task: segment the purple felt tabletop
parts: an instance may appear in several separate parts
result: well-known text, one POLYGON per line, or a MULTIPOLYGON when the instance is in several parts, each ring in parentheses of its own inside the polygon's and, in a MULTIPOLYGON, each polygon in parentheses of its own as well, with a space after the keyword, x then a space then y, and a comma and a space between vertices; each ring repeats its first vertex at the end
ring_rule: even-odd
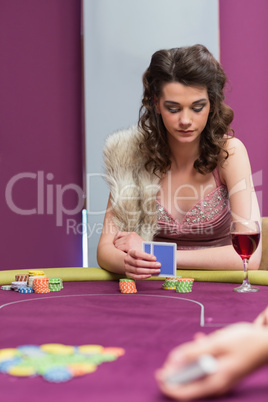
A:
MULTIPOLYGON (((147 281, 137 282, 138 294, 120 294, 118 281, 66 282, 62 291, 45 294, 21 294, 16 292, 0 290, 0 319, 1 325, 0 348, 12 348, 27 344, 61 343, 75 346, 93 344, 124 348, 126 353, 115 361, 103 363, 95 372, 57 384, 48 382, 40 376, 21 378, 0 373, 0 400, 4 402, 22 401, 35 402, 51 401, 64 402, 84 401, 103 402, 154 402, 169 401, 159 392, 154 376, 155 371, 161 366, 170 350, 183 342, 191 340, 196 332, 201 331, 209 333, 228 324, 240 321, 252 321, 268 303, 268 287, 260 286, 259 293, 241 294, 233 292, 234 284, 199 282, 194 283, 192 292, 183 294, 161 289, 162 281, 147 281)), ((229 395, 216 399, 220 401, 267 401, 268 389, 268 368, 264 367, 245 379, 229 395)))

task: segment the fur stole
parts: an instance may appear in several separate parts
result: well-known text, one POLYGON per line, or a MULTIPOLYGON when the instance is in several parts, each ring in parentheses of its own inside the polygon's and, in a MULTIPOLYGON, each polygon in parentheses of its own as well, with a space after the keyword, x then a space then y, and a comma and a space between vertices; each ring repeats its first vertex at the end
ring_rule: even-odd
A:
POLYGON ((139 148, 139 144, 142 138, 142 134, 137 127, 132 127, 126 130, 122 130, 110 135, 106 141, 104 149, 104 159, 106 166, 106 180, 110 186, 111 200, 115 224, 120 231, 136 232, 146 241, 152 240, 157 231, 157 213, 156 196, 160 188, 159 182, 159 178, 155 175, 147 171, 144 166, 144 158, 139 148))

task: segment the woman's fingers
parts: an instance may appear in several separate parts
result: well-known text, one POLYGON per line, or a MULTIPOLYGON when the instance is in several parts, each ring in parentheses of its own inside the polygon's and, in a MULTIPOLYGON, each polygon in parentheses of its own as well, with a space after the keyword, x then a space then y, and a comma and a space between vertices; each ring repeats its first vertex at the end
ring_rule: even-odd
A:
POLYGON ((159 274, 161 265, 160 263, 156 261, 156 257, 152 255, 139 250, 135 250, 131 249, 126 255, 124 260, 125 264, 125 268, 126 274, 134 279, 144 279, 149 277, 154 274, 159 274))

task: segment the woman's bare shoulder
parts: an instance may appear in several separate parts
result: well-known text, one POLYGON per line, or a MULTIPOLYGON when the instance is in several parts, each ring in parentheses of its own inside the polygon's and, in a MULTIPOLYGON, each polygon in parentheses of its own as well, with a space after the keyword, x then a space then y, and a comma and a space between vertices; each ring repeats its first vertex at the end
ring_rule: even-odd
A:
POLYGON ((226 185, 227 177, 228 175, 233 173, 236 168, 248 162, 248 156, 247 151, 245 146, 241 140, 235 137, 226 137, 226 142, 224 146, 224 150, 221 155, 221 160, 219 161, 218 168, 221 180, 226 185))
POLYGON ((246 147, 245 146, 241 140, 235 137, 227 136, 226 134, 226 141, 224 146, 224 150, 225 150, 231 155, 243 150, 244 151, 246 151, 246 147))

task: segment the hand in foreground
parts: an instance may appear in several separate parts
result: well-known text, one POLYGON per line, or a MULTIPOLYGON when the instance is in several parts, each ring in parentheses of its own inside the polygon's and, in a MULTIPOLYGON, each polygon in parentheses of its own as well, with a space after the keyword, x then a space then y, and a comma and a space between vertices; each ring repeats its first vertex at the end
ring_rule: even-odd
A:
POLYGON ((174 349, 169 355, 162 369, 158 370, 156 374, 156 378, 161 391, 166 395, 176 400, 189 400, 222 395, 232 388, 241 378, 268 362, 268 329, 264 327, 259 327, 253 324, 242 323, 230 326, 206 336, 198 336, 195 341, 184 344, 174 349), (187 384, 179 385, 171 385, 166 382, 167 377, 183 366, 194 361, 203 354, 209 354, 214 356, 217 360, 218 364, 218 368, 216 372, 196 381, 187 384))
POLYGON ((254 323, 255 324, 259 326, 268 326, 268 305, 265 310, 260 313, 255 320, 254 323))

